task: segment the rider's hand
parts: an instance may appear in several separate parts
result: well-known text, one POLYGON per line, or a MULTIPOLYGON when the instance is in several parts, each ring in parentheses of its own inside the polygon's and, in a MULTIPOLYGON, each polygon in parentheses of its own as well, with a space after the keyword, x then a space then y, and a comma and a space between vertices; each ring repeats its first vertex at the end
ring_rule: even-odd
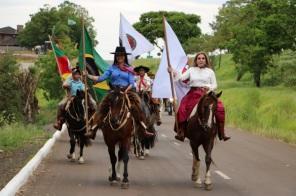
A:
POLYGON ((173 69, 170 67, 168 67, 167 70, 169 73, 173 73, 173 69))

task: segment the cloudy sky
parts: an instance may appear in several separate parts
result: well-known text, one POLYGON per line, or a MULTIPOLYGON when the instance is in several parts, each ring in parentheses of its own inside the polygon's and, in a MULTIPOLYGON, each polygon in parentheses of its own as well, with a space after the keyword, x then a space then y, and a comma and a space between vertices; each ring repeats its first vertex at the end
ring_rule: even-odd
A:
MULTIPOLYGON (((109 59, 111 58, 110 52, 114 50, 118 43, 119 25, 119 20, 120 12, 125 16, 130 23, 137 22, 141 14, 148 11, 157 11, 161 10, 172 11, 182 11, 186 13, 193 13, 201 16, 201 22, 200 27, 203 33, 212 33, 208 23, 213 21, 215 16, 218 12, 218 10, 226 0, 72 0, 72 2, 79 4, 88 9, 90 15, 94 17, 95 21, 94 25, 97 31, 97 40, 100 42, 97 48, 99 52, 104 58, 109 59)), ((25 24, 30 19, 29 15, 38 11, 45 3, 54 6, 60 4, 64 0, 0 0, 0 27, 10 26, 15 28, 17 24, 25 24)))

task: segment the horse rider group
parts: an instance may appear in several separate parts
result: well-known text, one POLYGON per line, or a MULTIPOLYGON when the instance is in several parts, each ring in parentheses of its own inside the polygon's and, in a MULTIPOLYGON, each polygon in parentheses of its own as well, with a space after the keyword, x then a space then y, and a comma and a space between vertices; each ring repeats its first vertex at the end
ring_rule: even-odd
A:
MULTIPOLYGON (((151 88, 153 84, 153 80, 147 75, 149 68, 144 66, 139 66, 135 68, 129 65, 127 55, 131 55, 126 52, 125 48, 120 46, 116 48, 115 52, 110 54, 114 54, 114 63, 100 76, 95 76, 85 73, 87 77, 97 83, 108 80, 111 90, 115 88, 120 88, 124 95, 128 97, 130 101, 129 111, 137 124, 141 128, 141 132, 147 137, 154 135, 147 129, 146 120, 141 108, 139 95, 136 93, 143 91, 148 92, 151 97, 151 88)), ((177 114, 177 122, 175 122, 179 128, 175 137, 175 138, 183 142, 186 135, 186 130, 187 120, 194 107, 198 102, 202 96, 210 90, 215 90, 217 86, 215 74, 211 67, 209 60, 206 53, 200 52, 195 56, 193 66, 183 73, 180 73, 172 69, 167 70, 173 74, 175 80, 188 81, 190 88, 190 90, 181 102, 177 114)), ((64 114, 72 97, 76 95, 77 90, 85 90, 85 87, 81 80, 81 72, 78 67, 72 68, 72 77, 70 77, 63 83, 63 87, 69 90, 68 96, 63 99, 59 104, 56 123, 54 124, 54 128, 61 130, 62 125, 65 121, 64 114)), ((108 114, 110 106, 110 93, 108 93, 101 102, 97 110, 94 115, 93 120, 90 126, 90 130, 86 134, 87 137, 94 139, 98 128, 102 126, 105 116, 108 114)), ((224 129, 225 115, 223 103, 219 100, 215 116, 216 118, 218 128, 219 138, 225 141, 231 138, 225 135, 224 129)), ((89 95, 89 106, 91 110, 96 110, 96 103, 89 95)), ((157 125, 161 124, 160 116, 158 111, 157 120, 157 125)), ((158 99, 152 99, 154 104, 159 104, 158 99)))

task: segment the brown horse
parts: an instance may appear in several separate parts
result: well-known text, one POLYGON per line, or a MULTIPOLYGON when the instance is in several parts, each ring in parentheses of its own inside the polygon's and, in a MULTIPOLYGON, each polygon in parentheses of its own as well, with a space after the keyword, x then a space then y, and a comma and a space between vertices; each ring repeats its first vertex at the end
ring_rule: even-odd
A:
POLYGON ((133 139, 134 150, 134 154, 140 159, 143 160, 145 159, 145 151, 147 155, 149 151, 149 150, 154 147, 154 146, 156 139, 157 134, 154 125, 156 123, 161 119, 158 119, 158 118, 160 110, 159 109, 159 104, 156 104, 154 100, 153 100, 150 92, 144 91, 142 91, 138 93, 141 101, 141 108, 144 115, 146 119, 146 122, 147 130, 155 135, 151 136, 153 137, 143 137, 143 133, 142 135, 138 130, 139 127, 137 125, 133 139))
MULTIPOLYGON (((108 112, 102 123, 101 129, 102 129, 104 140, 108 148, 109 155, 111 164, 111 175, 109 176, 109 180, 111 184, 117 183, 120 179, 120 165, 123 160, 124 166, 123 179, 121 183, 122 188, 129 188, 128 171, 129 151, 132 134, 134 130, 135 121, 134 121, 130 112, 130 97, 118 88, 114 88, 106 98, 107 98, 108 105, 107 108, 108 112), (118 143, 119 147, 118 156, 116 158, 115 147, 118 143), (116 165, 118 159, 118 166, 116 172, 116 165)), ((101 107, 107 107, 105 106, 101 105, 101 107)))
POLYGON ((205 157, 206 167, 206 173, 204 182, 206 190, 212 190, 212 184, 210 176, 210 166, 212 162, 211 153, 214 145, 214 141, 217 134, 217 127, 215 121, 215 114, 217 106, 218 97, 221 97, 222 92, 216 94, 212 91, 210 91, 201 98, 197 106, 193 110, 189 118, 186 132, 186 136, 190 141, 190 145, 192 150, 193 156, 192 177, 192 181, 194 181, 196 186, 201 187, 202 183, 199 173, 200 162, 198 149, 200 145, 202 145, 206 155, 205 157))

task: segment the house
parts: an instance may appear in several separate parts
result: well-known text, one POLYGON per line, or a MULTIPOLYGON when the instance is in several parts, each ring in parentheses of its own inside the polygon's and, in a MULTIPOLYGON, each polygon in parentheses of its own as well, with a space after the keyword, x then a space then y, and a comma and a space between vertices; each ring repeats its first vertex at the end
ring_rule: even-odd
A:
POLYGON ((7 26, 7 27, 0 28, 0 46, 19 46, 19 45, 16 38, 19 32, 23 29, 23 25, 17 25, 17 29, 15 29, 11 27, 7 26))

